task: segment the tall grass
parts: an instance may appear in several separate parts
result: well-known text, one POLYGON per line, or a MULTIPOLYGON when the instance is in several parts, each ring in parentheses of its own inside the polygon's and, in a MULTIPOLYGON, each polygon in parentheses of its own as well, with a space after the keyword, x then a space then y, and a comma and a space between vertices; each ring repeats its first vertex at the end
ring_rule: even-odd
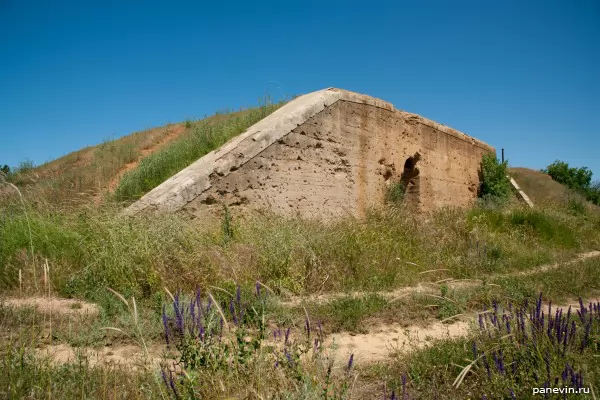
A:
POLYGON ((484 278, 488 275, 523 270, 548 262, 569 258, 576 252, 599 247, 598 221, 552 210, 513 209, 506 212, 490 210, 440 210, 426 222, 402 208, 372 210, 364 220, 348 218, 326 225, 318 222, 265 215, 240 216, 223 214, 223 227, 203 227, 180 216, 158 216, 123 219, 119 207, 64 209, 26 205, 27 215, 20 203, 5 207, 0 217, 0 284, 3 289, 17 288, 19 269, 23 271, 24 291, 30 290, 34 283, 32 265, 40 265, 45 258, 53 267, 54 283, 61 294, 98 300, 103 299, 107 285, 128 297, 150 299, 165 286, 191 288, 195 285, 235 281, 248 283, 258 278, 277 291, 300 293, 358 290, 388 290, 421 282, 425 278, 420 272, 439 268, 445 271, 428 273, 425 277, 433 281, 445 278, 484 278))
POLYGON ((125 174, 115 192, 115 198, 120 201, 138 199, 176 173, 188 166, 201 157, 242 133, 252 125, 261 120, 281 106, 284 102, 270 103, 268 98, 264 105, 246 111, 221 122, 212 124, 205 121, 198 122, 192 129, 192 133, 181 137, 161 150, 150 155, 142 160, 138 168, 125 174))
POLYGON ((34 168, 31 164, 8 175, 8 179, 21 188, 28 199, 33 202, 43 199, 50 199, 56 205, 76 205, 89 203, 91 197, 107 190, 112 181, 127 164, 137 160, 141 155, 143 150, 159 143, 177 127, 169 126, 139 132, 117 139, 107 139, 96 147, 89 147, 67 155, 51 162, 34 168))

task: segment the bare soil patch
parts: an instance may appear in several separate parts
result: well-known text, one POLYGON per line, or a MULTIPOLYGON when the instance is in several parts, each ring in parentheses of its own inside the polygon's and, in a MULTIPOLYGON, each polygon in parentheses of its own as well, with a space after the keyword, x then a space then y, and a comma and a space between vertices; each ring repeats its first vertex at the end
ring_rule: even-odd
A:
POLYGON ((21 298, 12 298, 0 300, 7 305, 17 307, 32 307, 41 313, 50 314, 75 315, 82 315, 94 316, 99 313, 99 309, 97 305, 80 300, 74 299, 68 299, 52 297, 25 297, 21 298))
POLYGON ((350 354, 354 354, 355 362, 370 363, 381 361, 400 353, 406 353, 424 347, 436 340, 462 337, 468 335, 470 323, 463 321, 458 321, 452 324, 444 324, 440 322, 435 322, 425 327, 417 326, 404 327, 396 324, 375 327, 365 334, 353 334, 346 332, 336 333, 328 337, 326 344, 333 347, 335 351, 335 360, 339 363, 347 362, 350 354))
POLYGON ((178 124, 168 128, 168 133, 159 141, 152 145, 141 150, 138 159, 132 162, 125 164, 121 170, 112 178, 108 186, 108 191, 111 193, 115 191, 121 178, 122 178, 125 173, 137 167, 142 159, 153 153, 172 141, 180 136, 185 130, 185 126, 182 124, 178 124))
POLYGON ((73 363, 82 358, 88 362, 90 367, 102 365, 117 365, 126 366, 133 369, 141 368, 145 366, 149 366, 154 367, 159 366, 166 348, 161 345, 154 345, 148 346, 148 357, 146 358, 145 353, 142 347, 130 344, 123 344, 110 346, 106 346, 99 348, 76 348, 64 343, 48 345, 35 350, 39 357, 49 357, 54 364, 62 364, 73 363))

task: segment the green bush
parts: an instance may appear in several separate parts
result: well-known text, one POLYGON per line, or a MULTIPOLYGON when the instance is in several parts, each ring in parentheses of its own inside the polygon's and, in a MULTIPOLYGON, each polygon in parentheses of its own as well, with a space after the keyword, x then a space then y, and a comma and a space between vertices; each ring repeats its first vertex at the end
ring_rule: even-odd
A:
POLYGON ((401 203, 404 199, 406 190, 406 186, 401 182, 391 184, 386 191, 385 199, 387 203, 396 204, 401 203))
POLYGON ((600 205, 600 182, 598 181, 592 183, 592 172, 586 167, 574 168, 576 167, 569 167, 568 163, 557 160, 541 171, 549 175, 553 178, 552 179, 572 189, 586 197, 586 199, 596 205, 600 205))
POLYGON ((480 198, 489 201, 501 203, 509 199, 510 193, 510 183, 507 177, 507 161, 500 162, 492 152, 487 154, 483 155, 481 165, 481 175, 479 192, 478 194, 480 198))

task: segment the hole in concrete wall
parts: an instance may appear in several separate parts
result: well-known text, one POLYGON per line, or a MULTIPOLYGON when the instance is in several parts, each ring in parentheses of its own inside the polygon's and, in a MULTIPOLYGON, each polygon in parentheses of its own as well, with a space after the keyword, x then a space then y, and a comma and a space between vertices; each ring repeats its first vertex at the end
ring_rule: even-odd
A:
POLYGON ((412 180, 418 176, 420 172, 416 165, 421 159, 421 154, 417 152, 412 156, 407 158, 404 164, 404 169, 401 177, 401 181, 406 187, 410 184, 412 180))
POLYGON ((388 169, 385 170, 383 174, 384 180, 387 181, 391 178, 393 174, 392 170, 388 168, 388 169))

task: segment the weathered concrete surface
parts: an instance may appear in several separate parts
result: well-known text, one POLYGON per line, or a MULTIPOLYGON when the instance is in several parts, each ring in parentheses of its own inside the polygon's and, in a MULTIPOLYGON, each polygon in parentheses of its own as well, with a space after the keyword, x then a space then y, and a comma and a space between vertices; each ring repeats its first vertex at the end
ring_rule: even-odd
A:
POLYGON ((408 188, 407 198, 423 210, 447 206, 467 206, 476 198, 479 181, 478 171, 482 154, 495 150, 488 145, 455 130, 413 114, 397 110, 390 103, 364 95, 338 89, 330 88, 298 97, 223 146, 203 157, 150 192, 126 210, 128 214, 154 210, 164 212, 184 210, 200 215, 210 204, 242 205, 254 209, 268 209, 280 214, 329 219, 348 214, 363 216, 368 206, 382 204, 387 185, 399 179, 406 159, 418 151, 422 157, 418 165, 420 174, 408 188))

